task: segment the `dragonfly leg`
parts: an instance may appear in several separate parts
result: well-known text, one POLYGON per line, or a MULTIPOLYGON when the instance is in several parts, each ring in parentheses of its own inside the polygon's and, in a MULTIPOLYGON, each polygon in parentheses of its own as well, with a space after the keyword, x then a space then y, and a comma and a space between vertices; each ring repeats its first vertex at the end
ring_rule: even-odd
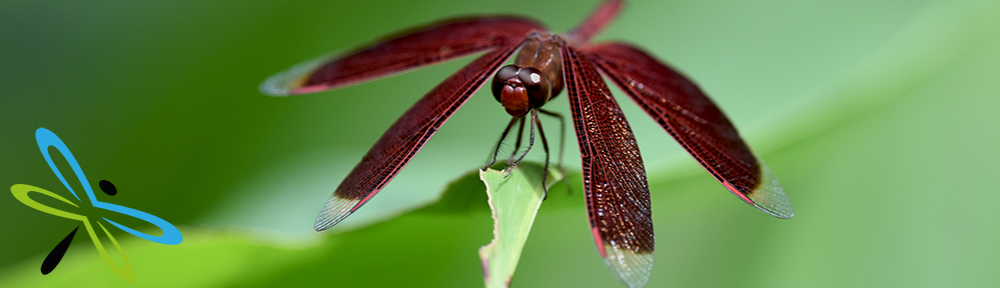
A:
POLYGON ((563 169, 563 159, 565 144, 566 127, 566 123, 565 119, 561 114, 541 109, 535 109, 542 113, 559 119, 561 127, 560 132, 560 141, 559 145, 560 149, 559 153, 558 168, 561 172, 563 169))
POLYGON ((508 125, 503 131, 499 140, 496 145, 494 150, 492 160, 481 170, 487 170, 491 166, 497 162, 497 156, 499 152, 501 144, 502 144, 512 127, 518 122, 519 118, 512 118, 508 125))
MULTIPOLYGON (((559 154, 559 158, 557 168, 559 171, 563 171, 563 161, 565 149, 566 122, 564 117, 560 114, 555 112, 549 111, 542 109, 535 109, 542 113, 549 116, 551 116, 559 119, 561 127, 560 132, 559 154)), ((568 192, 572 195, 572 187, 565 181, 563 181, 568 192)), ((543 144, 545 143, 544 133, 542 134, 543 144)), ((541 132, 540 120, 539 122, 539 129, 541 132)), ((548 161, 545 162, 548 164, 548 161)))
MULTIPOLYGON (((528 131, 528 148, 524 148, 524 153, 513 162, 507 161, 507 168, 503 169, 508 172, 502 176, 505 177, 510 176, 510 172, 514 170, 514 166, 517 166, 517 163, 521 163, 521 160, 524 160, 524 156, 527 156, 529 151, 531 151, 531 146, 535 145, 535 121, 530 121, 532 122, 527 125, 531 126, 531 131, 528 131)), ((529 122, 523 118, 525 117, 521 117, 521 128, 517 132, 517 144, 514 145, 514 153, 510 153, 510 159, 513 160, 515 155, 517 155, 517 151, 521 146, 521 133, 524 128, 524 122, 529 122)))
POLYGON ((543 171, 542 184, 543 192, 544 190, 543 200, 547 199, 547 187, 546 183, 548 175, 548 170, 550 158, 549 148, 541 122, 536 109, 531 113, 533 123, 538 127, 539 136, 540 136, 544 152, 545 152, 545 159, 543 171))

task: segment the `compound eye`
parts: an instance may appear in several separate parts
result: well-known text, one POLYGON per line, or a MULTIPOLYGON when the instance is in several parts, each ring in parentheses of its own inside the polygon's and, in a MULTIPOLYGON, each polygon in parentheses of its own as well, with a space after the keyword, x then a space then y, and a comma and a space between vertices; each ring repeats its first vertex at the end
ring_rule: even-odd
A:
POLYGON ((533 107, 540 107, 548 101, 550 92, 550 87, 548 81, 544 78, 539 70, 531 67, 527 67, 520 70, 517 75, 523 84, 527 92, 530 101, 533 107))
POLYGON ((507 65, 498 70, 493 79, 491 86, 491 90, 496 100, 499 102, 501 101, 501 93, 508 80, 517 77, 520 69, 514 65, 507 65))

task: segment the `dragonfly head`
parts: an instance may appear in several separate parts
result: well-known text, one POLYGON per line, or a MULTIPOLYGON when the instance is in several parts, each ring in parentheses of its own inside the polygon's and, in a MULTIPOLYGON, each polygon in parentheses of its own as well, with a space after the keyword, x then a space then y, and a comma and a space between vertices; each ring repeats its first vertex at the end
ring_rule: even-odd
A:
POLYGON ((515 65, 507 65, 498 70, 493 79, 492 86, 492 92, 496 100, 504 106, 509 115, 516 117, 521 117, 525 115, 532 109, 542 107, 551 97, 551 89, 548 81, 539 70, 531 67, 523 67, 515 65))
POLYGON ((115 196, 117 193, 117 188, 110 181, 106 180, 100 180, 99 185, 100 189, 106 194, 110 196, 115 196))

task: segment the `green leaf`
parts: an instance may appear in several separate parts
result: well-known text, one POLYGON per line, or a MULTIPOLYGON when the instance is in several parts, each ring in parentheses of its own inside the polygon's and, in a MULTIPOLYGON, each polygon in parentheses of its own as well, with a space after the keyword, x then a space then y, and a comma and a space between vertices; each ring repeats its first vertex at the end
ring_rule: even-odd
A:
MULTIPOLYGON (((522 162, 507 175, 503 172, 491 169, 480 172, 480 177, 487 187, 487 193, 494 223, 494 239, 488 244, 479 249, 479 254, 482 261, 486 287, 508 287, 511 280, 539 207, 546 196, 546 189, 542 188, 543 167, 536 163, 526 163, 522 162)), ((546 187, 550 187, 563 178, 563 174, 556 169, 549 169, 546 180, 546 187)))

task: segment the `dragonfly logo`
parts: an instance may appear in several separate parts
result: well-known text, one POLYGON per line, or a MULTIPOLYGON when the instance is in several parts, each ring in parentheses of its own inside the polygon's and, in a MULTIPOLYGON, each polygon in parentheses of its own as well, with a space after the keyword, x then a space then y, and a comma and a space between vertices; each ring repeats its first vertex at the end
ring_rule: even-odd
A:
MULTIPOLYGON (((109 267, 118 277, 127 282, 133 282, 135 278, 135 273, 129 260, 122 248, 105 226, 99 221, 102 220, 124 231, 141 238, 158 243, 170 245, 175 245, 182 242, 182 235, 176 227, 163 219, 148 213, 131 208, 109 203, 98 201, 89 182, 76 159, 61 139, 48 129, 38 128, 35 134, 37 144, 50 168, 68 191, 82 204, 82 200, 69 184, 64 176, 55 165, 49 152, 49 147, 53 147, 61 153, 72 169, 84 190, 89 201, 93 207, 129 216, 143 220, 158 227, 164 233, 160 236, 152 236, 135 230, 106 218, 93 219, 85 215, 64 211, 41 204, 29 197, 30 193, 36 193, 50 197, 78 208, 78 204, 57 194, 41 188, 24 184, 12 185, 11 190, 15 198, 30 207, 49 214, 82 222, 99 253, 109 267), (91 222, 93 221, 100 228, 117 250, 123 261, 123 266, 117 265, 112 259, 99 239, 91 222)), ((56 267, 63 257, 79 228, 78 226, 53 249, 44 260, 41 267, 42 274, 48 274, 56 267)), ((117 194, 117 190, 113 184, 106 180, 100 180, 99 185, 100 189, 107 195, 113 196, 117 194)))

